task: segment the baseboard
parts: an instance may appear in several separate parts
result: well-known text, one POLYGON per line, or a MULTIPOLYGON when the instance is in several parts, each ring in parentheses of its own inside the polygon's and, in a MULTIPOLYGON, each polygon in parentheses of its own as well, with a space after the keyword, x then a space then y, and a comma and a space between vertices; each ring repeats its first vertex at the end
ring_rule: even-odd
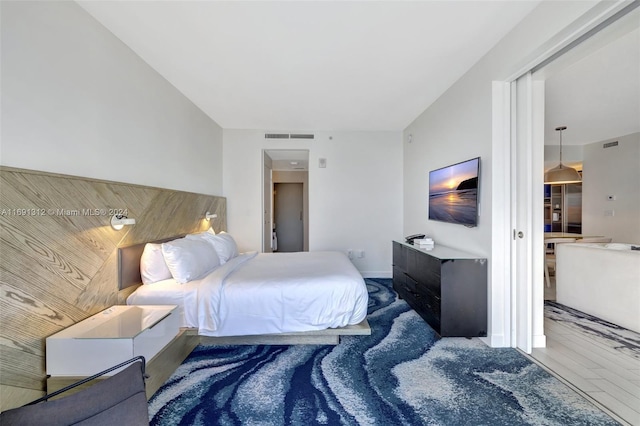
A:
POLYGON ((542 334, 543 335, 534 335, 532 341, 532 347, 535 348, 542 348, 546 347, 546 335, 542 334))
MULTIPOLYGON (((479 339, 489 346, 493 348, 507 347, 511 347, 511 346, 508 340, 503 337, 505 335, 497 334, 484 337, 482 337, 479 339)), ((536 335, 538 336, 533 336, 532 347, 535 348, 541 348, 546 347, 546 335, 536 335)))
POLYGON ((490 347, 497 348, 510 347, 510 344, 503 334, 492 334, 485 337, 480 337, 481 342, 482 341, 490 347))

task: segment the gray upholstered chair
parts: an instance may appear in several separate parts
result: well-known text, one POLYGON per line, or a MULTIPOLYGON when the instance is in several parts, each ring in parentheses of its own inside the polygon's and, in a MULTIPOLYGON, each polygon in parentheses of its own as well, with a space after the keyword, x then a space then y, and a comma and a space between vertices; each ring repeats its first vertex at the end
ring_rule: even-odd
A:
POLYGON ((0 413, 0 425, 46 425, 50 426, 61 425, 105 426, 118 425, 149 425, 148 406, 145 392, 144 373, 144 357, 138 357, 95 375, 37 400, 27 405, 0 413), (49 401, 48 399, 61 393, 129 363, 128 367, 114 375, 91 386, 65 397, 49 401))

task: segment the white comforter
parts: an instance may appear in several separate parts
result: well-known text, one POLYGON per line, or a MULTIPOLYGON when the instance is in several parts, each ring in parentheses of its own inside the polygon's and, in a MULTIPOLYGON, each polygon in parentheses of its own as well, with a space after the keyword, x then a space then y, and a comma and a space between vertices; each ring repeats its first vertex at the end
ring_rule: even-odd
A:
MULTIPOLYGON (((361 322, 367 316, 368 296, 366 286, 360 274, 342 252, 314 252, 259 254, 254 252, 240 255, 226 263, 201 280, 189 283, 182 289, 184 316, 188 326, 197 327, 200 335, 211 336, 224 336, 266 334, 315 330, 344 326, 361 322)), ((153 288, 158 283, 142 286, 140 294, 136 291, 128 300, 128 304, 141 304, 158 303, 158 298, 153 296, 153 288)), ((166 292, 166 285, 158 286, 159 292, 166 292)))

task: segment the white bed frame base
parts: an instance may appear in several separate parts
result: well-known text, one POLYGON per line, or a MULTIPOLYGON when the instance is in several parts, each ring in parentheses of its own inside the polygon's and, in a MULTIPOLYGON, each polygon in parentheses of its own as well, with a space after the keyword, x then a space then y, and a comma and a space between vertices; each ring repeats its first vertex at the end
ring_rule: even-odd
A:
MULTIPOLYGON (((365 319, 357 324, 344 327, 313 331, 258 335, 238 336, 213 337, 207 336, 199 336, 201 345, 219 346, 224 345, 302 345, 306 344, 311 345, 337 345, 340 341, 340 336, 351 335, 371 335, 371 329, 367 320, 365 319)), ((187 332, 197 336, 197 329, 193 328, 189 328, 187 332)))

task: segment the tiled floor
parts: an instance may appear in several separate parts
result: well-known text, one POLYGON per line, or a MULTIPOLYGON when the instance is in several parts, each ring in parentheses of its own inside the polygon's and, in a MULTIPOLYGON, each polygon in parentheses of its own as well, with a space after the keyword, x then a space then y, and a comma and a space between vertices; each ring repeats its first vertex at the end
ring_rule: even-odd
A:
MULTIPOLYGON (((640 425, 640 357, 616 349, 615 343, 610 344, 593 338, 575 327, 571 327, 564 323, 545 317, 545 332, 547 339, 547 347, 534 349, 531 355, 534 359, 602 408, 623 424, 640 425)), ((545 289, 545 293, 554 294, 556 289, 545 289)))

